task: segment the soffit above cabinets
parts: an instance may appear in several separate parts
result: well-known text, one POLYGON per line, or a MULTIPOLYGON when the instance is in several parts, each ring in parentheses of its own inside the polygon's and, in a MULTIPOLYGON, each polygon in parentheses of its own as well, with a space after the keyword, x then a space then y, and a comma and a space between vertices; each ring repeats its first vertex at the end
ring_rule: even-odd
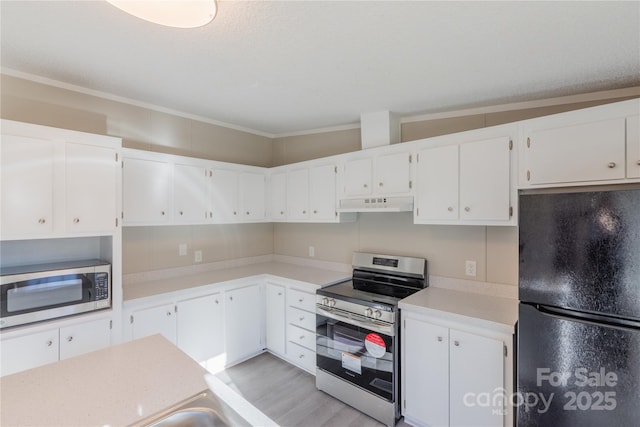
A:
POLYGON ((321 128, 351 125, 357 127, 361 113, 389 110, 403 117, 620 88, 640 85, 640 2, 362 2, 220 1, 217 17, 206 26, 190 30, 167 28, 134 18, 104 2, 51 1, 1 1, 1 64, 5 73, 68 86, 171 111, 273 137, 321 128))

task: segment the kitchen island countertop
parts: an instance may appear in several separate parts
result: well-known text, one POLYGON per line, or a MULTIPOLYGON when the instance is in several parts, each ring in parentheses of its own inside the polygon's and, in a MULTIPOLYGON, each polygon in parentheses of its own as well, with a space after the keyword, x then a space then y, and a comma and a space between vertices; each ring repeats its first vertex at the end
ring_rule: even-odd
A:
POLYGON ((207 388, 204 376, 207 371, 159 334, 141 339, 8 376, 0 378, 1 396, 0 426, 124 426, 145 418, 207 388))

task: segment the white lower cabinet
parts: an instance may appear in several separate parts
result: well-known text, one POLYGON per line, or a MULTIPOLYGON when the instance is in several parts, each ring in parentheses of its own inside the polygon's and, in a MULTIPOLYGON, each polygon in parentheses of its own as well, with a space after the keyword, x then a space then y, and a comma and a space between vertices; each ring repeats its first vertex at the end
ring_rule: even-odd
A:
POLYGON ((316 356, 315 349, 316 344, 315 299, 315 294, 298 289, 290 288, 287 291, 286 331, 287 335, 287 344, 286 355, 288 360, 294 364, 311 373, 315 373, 316 356))
POLYGON ((176 307, 174 303, 157 306, 148 308, 144 308, 133 312, 130 316, 129 321, 131 325, 131 335, 132 339, 137 339, 156 334, 160 334, 176 345, 176 307))
POLYGON ((264 348, 262 344, 262 328, 263 316, 261 294, 261 285, 257 283, 251 285, 231 290, 225 292, 225 335, 227 364, 238 362, 258 353, 264 348))
POLYGON ((409 424, 419 426, 496 426, 510 425, 512 412, 502 405, 508 395, 505 390, 512 390, 505 375, 506 369, 510 369, 511 359, 505 356, 510 345, 509 337, 505 336, 501 339, 489 333, 485 336, 434 323, 417 315, 405 312, 403 327, 402 354, 402 392, 403 398, 402 413, 409 424))
POLYGON ((285 286, 267 282, 265 288, 266 295, 265 318, 265 330, 266 346, 270 351, 284 357, 286 350, 286 290, 285 286))
POLYGON ((224 326, 224 311, 222 293, 215 294, 178 301, 176 305, 177 309, 177 317, 176 334, 177 346, 195 360, 202 362, 223 355, 225 350, 224 326))
POLYGON ((111 337, 111 319, 101 319, 43 331, 2 340, 0 345, 1 351, 1 365, 0 374, 3 376, 55 362, 64 359, 104 348, 110 345, 111 337))

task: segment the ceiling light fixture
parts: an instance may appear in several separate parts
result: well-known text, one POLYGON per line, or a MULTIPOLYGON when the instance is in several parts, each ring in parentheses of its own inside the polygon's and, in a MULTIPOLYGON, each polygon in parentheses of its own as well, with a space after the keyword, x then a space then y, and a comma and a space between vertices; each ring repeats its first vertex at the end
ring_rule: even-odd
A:
POLYGON ((217 7, 216 0, 107 0, 112 5, 132 15, 150 22, 156 23, 161 25, 180 28, 193 28, 202 26, 207 24, 213 20, 217 11, 217 7))

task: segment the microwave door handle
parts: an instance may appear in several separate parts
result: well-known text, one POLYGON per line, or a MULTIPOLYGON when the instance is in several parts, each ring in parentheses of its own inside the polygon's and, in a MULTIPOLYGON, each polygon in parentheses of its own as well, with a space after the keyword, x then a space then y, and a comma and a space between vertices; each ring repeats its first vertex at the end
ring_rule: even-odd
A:
POLYGON ((381 333, 390 336, 395 336, 394 328, 390 325, 384 325, 377 322, 364 322, 344 314, 338 310, 325 308, 320 306, 316 306, 316 313, 326 317, 356 326, 371 330, 371 331, 381 333))

